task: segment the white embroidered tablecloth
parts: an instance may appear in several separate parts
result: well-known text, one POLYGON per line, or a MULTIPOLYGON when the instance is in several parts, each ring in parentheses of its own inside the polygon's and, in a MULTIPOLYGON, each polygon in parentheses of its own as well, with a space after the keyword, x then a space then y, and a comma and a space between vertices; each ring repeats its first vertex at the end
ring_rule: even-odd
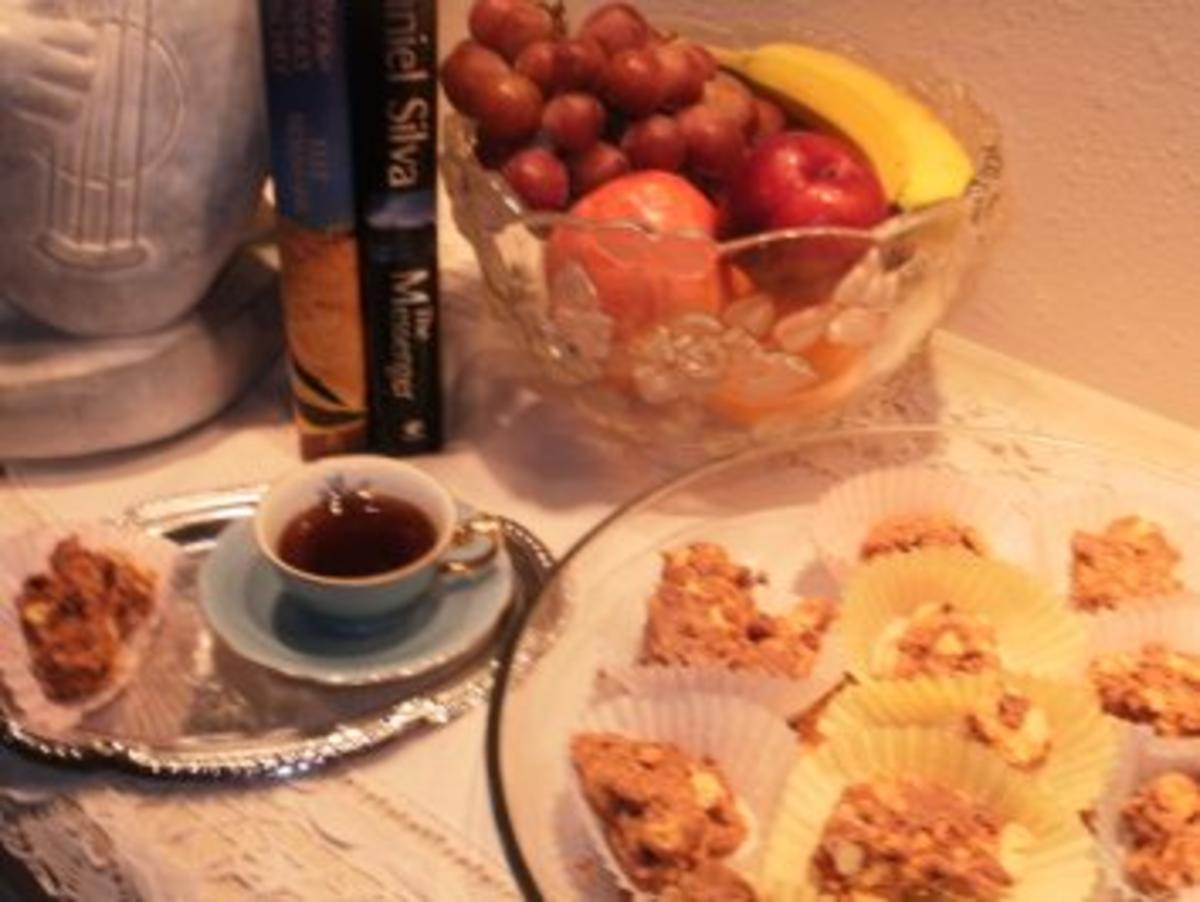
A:
MULTIPOLYGON (((484 712, 476 711, 439 730, 298 782, 224 787, 170 785, 106 773, 67 775, 0 752, 0 843, 32 869, 48 893, 70 899, 440 900, 516 898, 493 831, 483 765, 484 712)), ((446 280, 447 346, 453 350, 448 410, 452 441, 445 452, 419 461, 468 502, 522 521, 559 554, 618 503, 667 475, 657 464, 595 444, 573 414, 520 388, 521 356, 498 343, 469 296, 478 286, 452 267, 446 280)), ((156 447, 69 464, 17 466, 0 485, 0 524, 7 528, 20 522, 64 516, 106 516, 148 498, 263 481, 297 462, 282 378, 277 374, 214 424, 156 447)), ((1178 466, 1200 459, 1198 435, 943 336, 889 385, 848 415, 847 423, 927 422, 962 423, 1082 436, 1178 466)))

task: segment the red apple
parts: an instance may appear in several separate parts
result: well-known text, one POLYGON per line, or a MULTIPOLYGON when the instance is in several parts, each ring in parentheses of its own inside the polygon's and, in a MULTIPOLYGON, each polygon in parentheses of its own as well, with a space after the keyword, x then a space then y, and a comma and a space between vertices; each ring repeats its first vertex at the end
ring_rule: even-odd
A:
POLYGON ((786 131, 764 139, 748 155, 731 180, 728 199, 732 227, 737 234, 745 234, 776 229, 816 226, 872 227, 887 216, 887 202, 883 188, 869 163, 848 143, 832 136, 810 131, 786 131))

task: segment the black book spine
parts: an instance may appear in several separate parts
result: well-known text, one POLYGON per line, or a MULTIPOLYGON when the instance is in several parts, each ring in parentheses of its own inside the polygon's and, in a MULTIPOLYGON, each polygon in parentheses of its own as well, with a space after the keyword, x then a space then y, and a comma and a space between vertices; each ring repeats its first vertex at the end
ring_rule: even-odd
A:
POLYGON ((354 0, 351 6, 354 139, 360 274, 367 342, 371 448, 377 452, 395 455, 421 454, 440 448, 443 440, 436 209, 437 85, 436 0, 354 0))

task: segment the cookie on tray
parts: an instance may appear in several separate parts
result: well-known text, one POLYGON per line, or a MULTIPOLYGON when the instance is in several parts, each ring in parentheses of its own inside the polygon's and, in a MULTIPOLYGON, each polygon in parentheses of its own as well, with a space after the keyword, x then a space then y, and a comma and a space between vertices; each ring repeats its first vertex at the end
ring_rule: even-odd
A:
POLYGON ((726 899, 754 899, 750 885, 720 861, 737 850, 747 837, 747 825, 736 804, 734 795, 719 766, 708 758, 696 758, 671 742, 642 741, 610 733, 582 733, 572 738, 570 755, 586 800, 603 827, 605 839, 621 868, 639 890, 661 894, 671 888, 693 899, 686 887, 707 881, 724 890, 726 899))
POLYGON ((826 823, 812 860, 813 881, 821 897, 849 902, 861 899, 896 900, 923 899, 995 901, 1005 896, 1014 883, 1018 867, 1013 862, 1030 842, 1031 835, 1018 824, 1006 824, 998 816, 962 793, 931 781, 900 778, 855 783, 846 788, 826 823))
POLYGON ((1169 898, 1188 889, 1200 887, 1200 780, 1196 775, 1177 770, 1169 770, 1155 776, 1139 787, 1121 807, 1121 821, 1129 840, 1123 859, 1124 876, 1135 889, 1154 898, 1169 898))
POLYGON ((1146 642, 1140 648, 1097 655, 1089 665, 1089 675, 1105 711, 1124 720, 1150 727, 1158 736, 1176 738, 1200 737, 1200 654, 1172 649, 1164 642, 1146 642))
POLYGON ((1176 595, 1184 589, 1177 571, 1181 558, 1180 551, 1166 536, 1161 526, 1141 516, 1126 515, 1115 518, 1097 531, 1076 530, 1071 537, 1071 600, 1077 608, 1090 612, 1115 608, 1125 602, 1176 595))
POLYGON ((1031 574, 1012 565, 949 549, 927 549, 902 555, 884 556, 864 565, 848 583, 840 623, 850 672, 861 680, 903 680, 923 677, 977 675, 1004 670, 1048 676, 1079 676, 1087 653, 1084 623, 1031 574))
POLYGON ((878 728, 863 724, 856 730, 839 732, 794 764, 769 837, 763 870, 763 892, 771 898, 820 902, 909 902, 916 899, 1042 902, 1047 899, 1087 899, 1097 883, 1098 872, 1094 846, 1076 815, 987 750, 959 735, 924 727, 878 728))
POLYGON ((814 536, 824 562, 838 580, 845 580, 866 561, 933 548, 951 549, 1028 566, 1035 558, 1032 525, 1014 502, 1012 487, 999 488, 981 479, 923 467, 907 466, 870 470, 840 482, 821 495, 812 519, 814 536))
POLYGON ((760 610, 752 592, 760 580, 750 569, 734 561, 722 546, 711 543, 696 543, 665 553, 660 582, 648 602, 640 663, 667 666, 717 666, 797 679, 811 674, 823 640, 837 613, 833 602, 822 598, 805 598, 780 615, 760 610))

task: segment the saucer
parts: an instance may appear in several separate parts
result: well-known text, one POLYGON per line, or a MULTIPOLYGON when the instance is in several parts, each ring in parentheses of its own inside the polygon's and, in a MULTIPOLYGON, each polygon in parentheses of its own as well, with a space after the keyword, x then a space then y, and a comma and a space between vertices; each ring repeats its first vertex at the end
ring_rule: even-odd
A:
POLYGON ((433 590, 428 598, 390 615, 366 621, 344 621, 315 614, 284 593, 281 579, 255 543, 249 520, 230 524, 220 535, 199 576, 200 604, 212 630, 242 657, 287 676, 328 685, 357 686, 424 677, 460 662, 487 644, 512 599, 514 586, 512 561, 502 547, 491 570, 473 580, 447 583, 433 590))

